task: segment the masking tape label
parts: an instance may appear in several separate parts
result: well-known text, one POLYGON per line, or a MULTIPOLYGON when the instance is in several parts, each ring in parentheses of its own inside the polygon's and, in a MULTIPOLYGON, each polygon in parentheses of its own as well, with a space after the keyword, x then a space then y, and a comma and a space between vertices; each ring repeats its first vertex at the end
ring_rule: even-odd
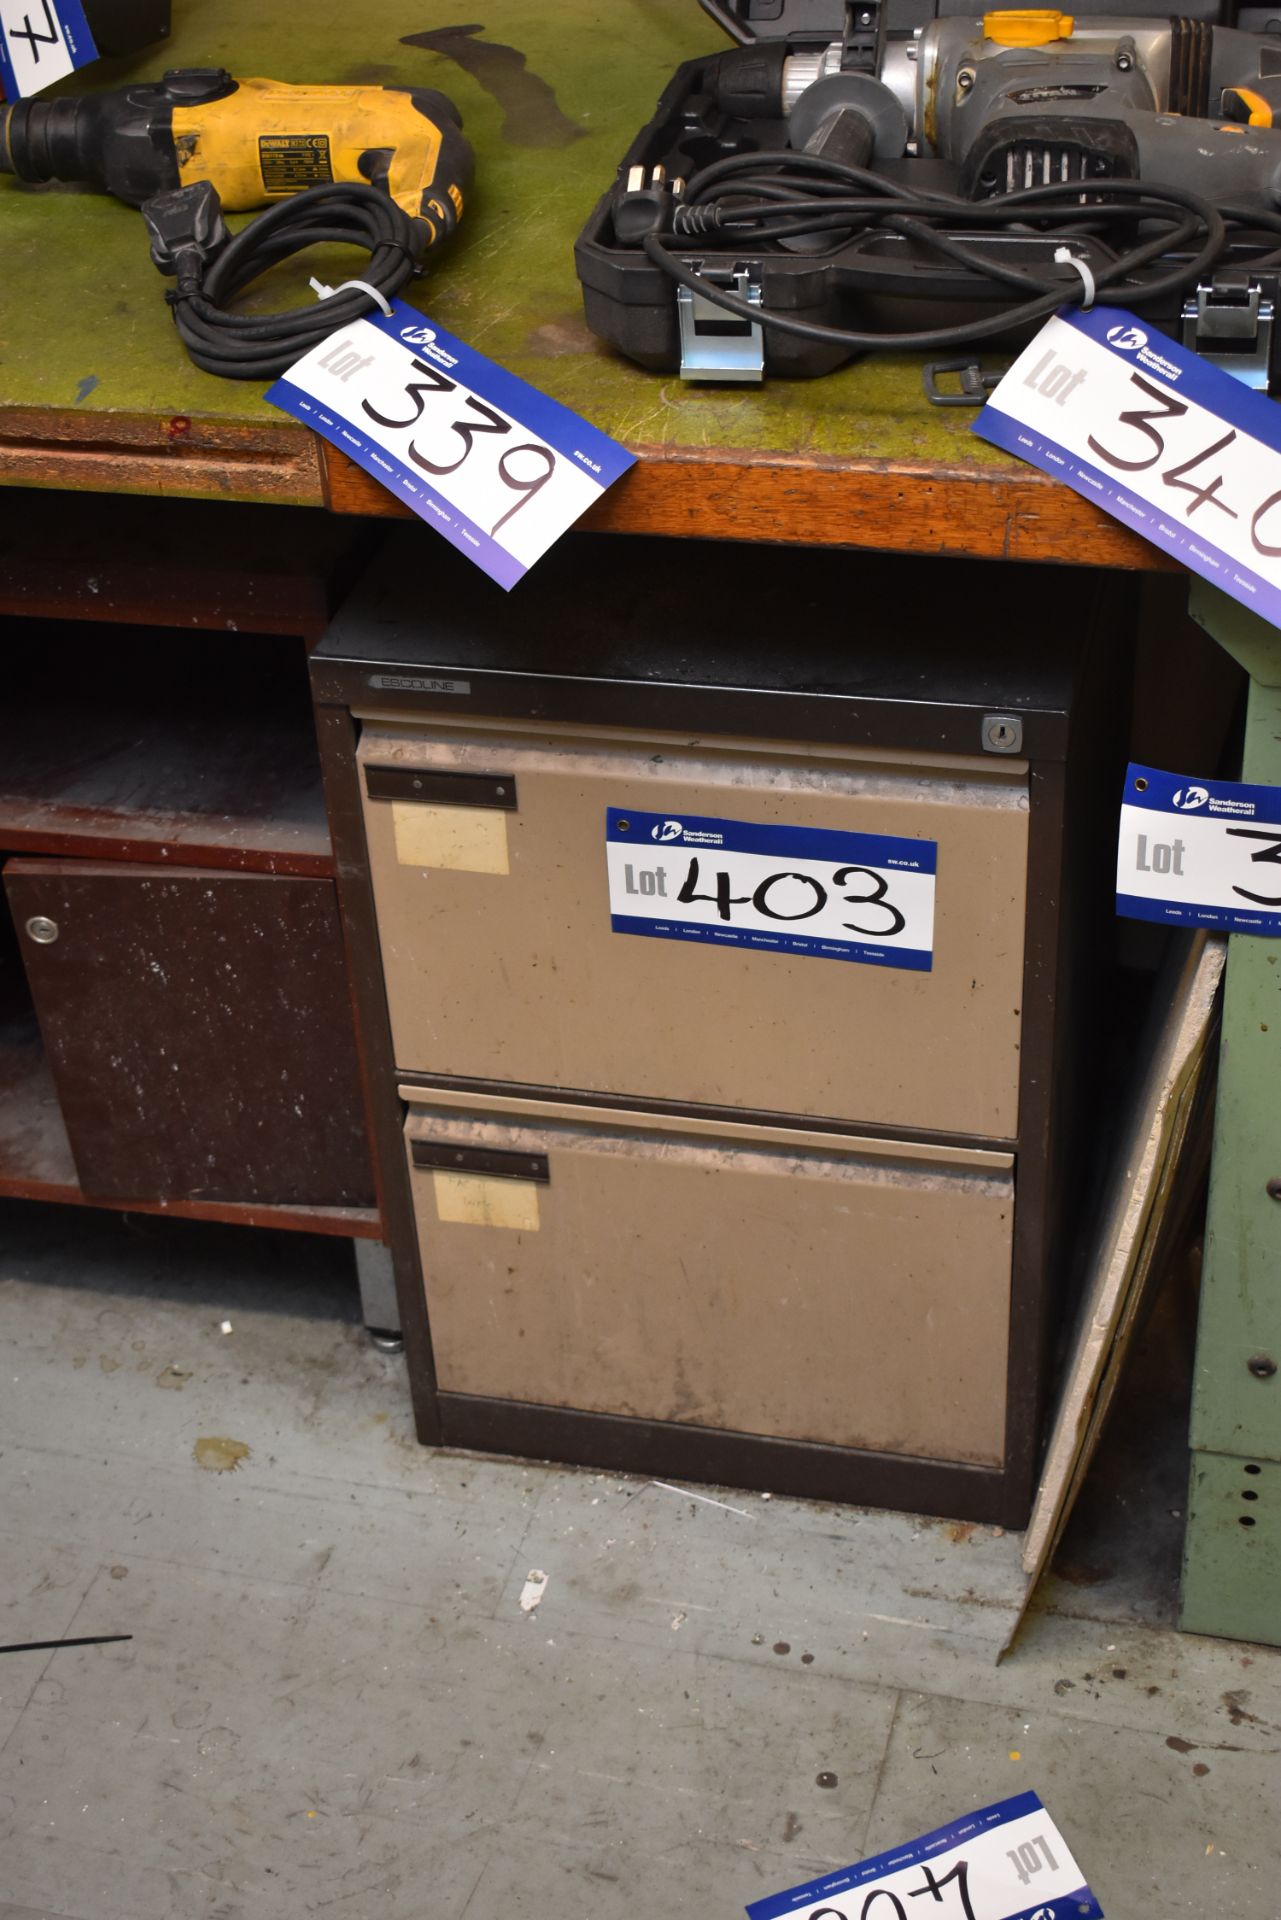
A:
POLYGON ((538 1187, 536 1182, 449 1171, 434 1171, 432 1176, 437 1214, 442 1223, 490 1227, 536 1232, 540 1227, 538 1187))
POLYGON ((506 813, 498 809, 432 805, 415 802, 391 802, 391 809, 397 860, 402 865, 443 870, 507 875, 509 866, 506 813))

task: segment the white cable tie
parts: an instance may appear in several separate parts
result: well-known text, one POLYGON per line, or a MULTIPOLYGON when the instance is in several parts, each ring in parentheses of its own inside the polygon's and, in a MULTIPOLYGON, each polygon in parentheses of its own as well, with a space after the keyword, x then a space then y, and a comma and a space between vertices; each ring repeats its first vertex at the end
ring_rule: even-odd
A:
POLYGON ((1085 260, 1071 253, 1068 247, 1061 246, 1056 249, 1053 257, 1056 264, 1070 265, 1076 268, 1083 282, 1084 297, 1080 304, 1083 311, 1091 310, 1096 297, 1096 283, 1091 268, 1085 260))
POLYGON ((320 299, 328 299, 350 288, 356 288, 368 294, 382 310, 385 316, 392 317, 393 309, 383 293, 365 280, 353 279, 343 282, 337 287, 326 286, 313 276, 308 283, 320 299))

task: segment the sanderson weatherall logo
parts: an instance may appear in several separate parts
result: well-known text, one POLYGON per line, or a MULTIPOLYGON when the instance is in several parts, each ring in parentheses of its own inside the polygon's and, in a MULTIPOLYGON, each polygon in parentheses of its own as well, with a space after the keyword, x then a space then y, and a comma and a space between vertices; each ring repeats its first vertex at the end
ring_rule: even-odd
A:
POLYGON ((1149 345, 1149 336, 1143 329, 1135 325, 1117 323, 1107 329, 1106 341, 1118 351, 1134 355, 1137 362, 1147 370, 1172 383, 1177 382, 1181 377, 1183 368, 1149 345))
POLYGON ((429 325, 404 327, 400 328, 400 337, 406 344, 417 348, 428 358, 446 368, 454 368, 458 363, 457 358, 436 344, 436 330, 429 325))
POLYGON ((1173 796, 1173 804, 1177 809, 1185 811, 1195 810, 1206 805, 1209 799, 1208 789, 1197 784, 1177 789, 1173 796))
POLYGON ((652 840, 666 844, 678 844, 689 847, 723 847, 725 842, 724 833, 701 827, 691 827, 679 820, 668 818, 650 828, 652 840))

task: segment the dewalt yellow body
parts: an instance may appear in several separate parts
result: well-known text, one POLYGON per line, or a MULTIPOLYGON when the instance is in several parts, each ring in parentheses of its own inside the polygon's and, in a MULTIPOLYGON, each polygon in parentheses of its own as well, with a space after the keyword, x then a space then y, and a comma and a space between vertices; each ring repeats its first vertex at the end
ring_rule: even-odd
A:
POLYGON ((410 216, 437 226, 448 224, 445 201, 451 204, 455 221, 463 212, 463 194, 457 180, 442 176, 442 130, 415 106, 411 94, 377 87, 295 86, 261 78, 240 79, 234 92, 217 100, 172 109, 172 132, 180 186, 208 180, 216 187, 225 212, 250 211, 311 186, 333 181, 368 180, 385 171, 391 196, 410 216))
POLYGON ((428 245, 452 231, 463 212, 463 192, 470 177, 471 155, 454 105, 436 89, 290 84, 266 78, 239 79, 222 68, 174 69, 157 82, 145 82, 102 93, 0 104, 0 170, 28 181, 87 181, 138 207, 157 193, 212 185, 225 212, 251 212, 318 185, 366 183, 379 187, 412 219, 426 222, 428 245))

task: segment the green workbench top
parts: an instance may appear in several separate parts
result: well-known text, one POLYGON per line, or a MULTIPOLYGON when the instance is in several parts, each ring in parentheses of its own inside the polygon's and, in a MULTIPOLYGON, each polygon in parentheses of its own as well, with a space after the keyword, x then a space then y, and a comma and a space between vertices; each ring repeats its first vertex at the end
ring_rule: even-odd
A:
MULTIPOLYGON (((932 409, 924 401, 918 360, 874 356, 818 381, 770 381, 760 388, 694 387, 640 370, 600 345, 585 327, 572 255, 573 239, 680 61, 727 44, 694 0, 551 0, 540 9, 514 0, 491 0, 480 28, 433 0, 313 0, 305 6, 242 0, 175 0, 173 38, 131 61, 102 61, 54 92, 156 77, 172 65, 212 65, 288 81, 438 86, 457 102, 476 155, 476 178, 459 235, 405 295, 440 323, 627 443, 671 450, 747 450, 766 455, 1019 471, 969 432, 969 412, 932 409), (405 42, 434 36, 435 48, 405 42)), ((0 177, 0 425, 36 410, 84 415, 87 440, 103 416, 149 416, 302 432, 268 406, 256 385, 218 380, 193 369, 177 340, 138 212, 84 188, 30 186, 0 177)), ((303 270, 281 270, 268 304, 286 304, 280 282, 288 273, 301 300, 316 258, 303 270)))

